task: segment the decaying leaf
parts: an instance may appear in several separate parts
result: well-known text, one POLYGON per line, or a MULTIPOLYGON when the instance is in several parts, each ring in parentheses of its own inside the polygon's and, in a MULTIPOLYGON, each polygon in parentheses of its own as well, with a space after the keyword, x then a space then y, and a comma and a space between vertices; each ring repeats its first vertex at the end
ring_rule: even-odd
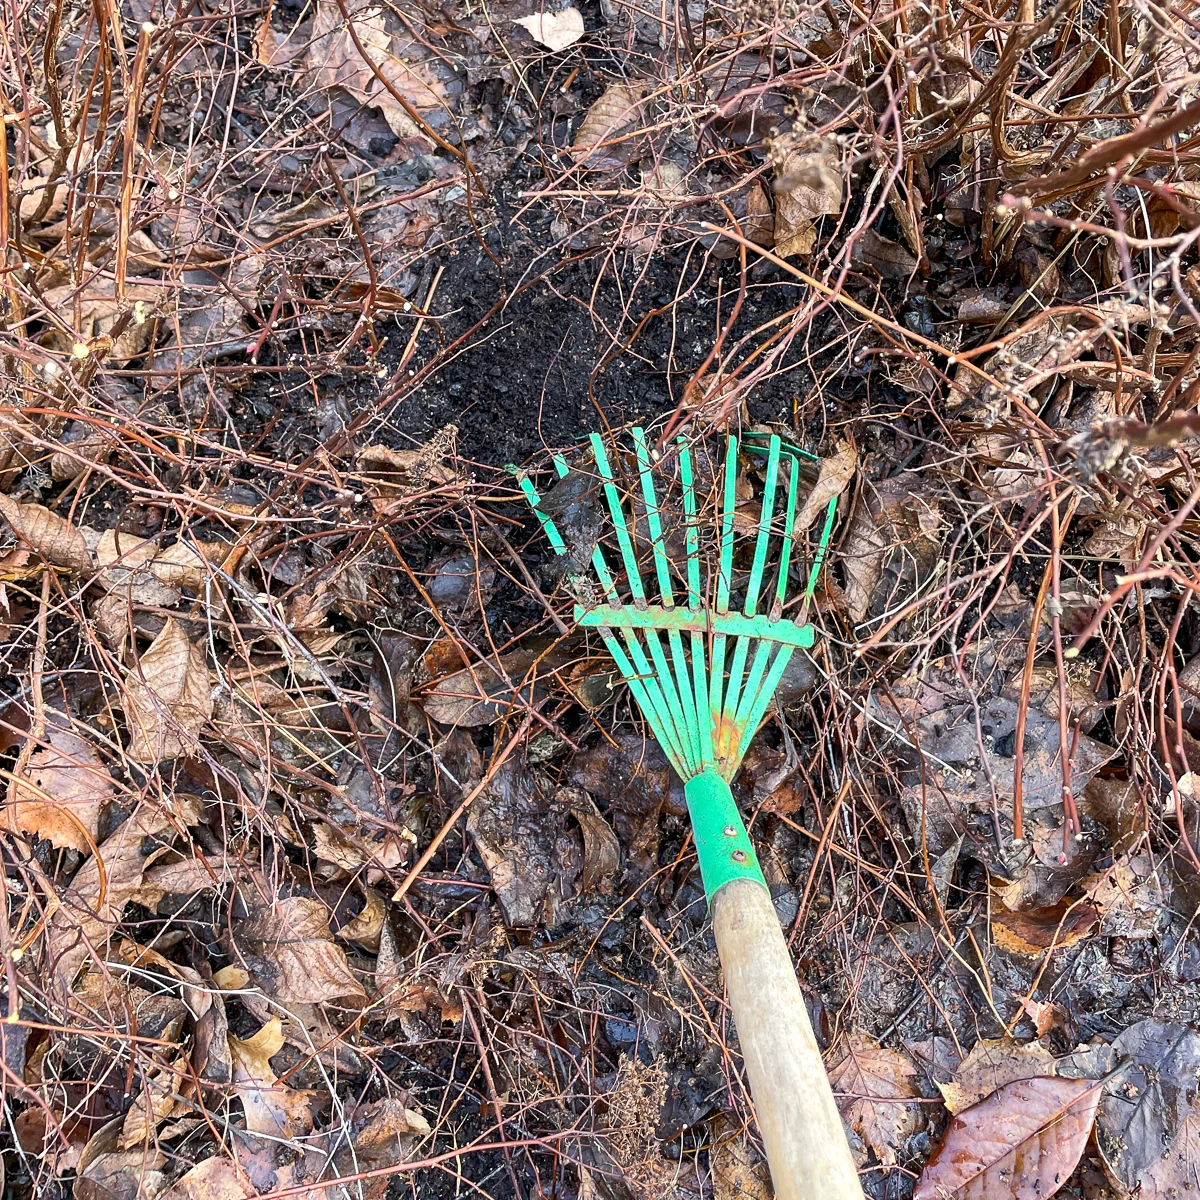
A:
POLYGON ((911 278, 917 269, 917 260, 904 246, 882 236, 871 229, 866 229, 856 237, 852 253, 855 263, 872 269, 886 280, 901 280, 911 278))
POLYGON ((774 1195, 766 1162, 752 1151, 744 1138, 734 1138, 718 1143, 710 1152, 710 1166, 712 1175, 714 1200, 772 1200, 774 1195))
POLYGON ((75 332, 67 333, 55 325, 46 336, 47 345, 67 353, 74 353, 76 346, 88 347, 91 352, 99 352, 115 365, 124 364, 145 353, 150 346, 155 328, 154 311, 169 295, 166 285, 159 283, 126 283, 124 301, 118 300, 113 278, 98 275, 88 280, 81 290, 71 283, 47 290, 46 299, 75 332), (124 331, 111 342, 109 336, 118 322, 127 315, 129 319, 124 331))
POLYGON ((834 139, 823 139, 817 146, 792 151, 776 163, 775 195, 776 199, 775 250, 781 257, 806 256, 812 253, 816 241, 816 221, 823 216, 840 214, 843 202, 843 178, 840 152, 834 139))
POLYGON ((853 477, 857 466, 857 452, 847 443, 842 443, 832 456, 822 459, 817 482, 803 501, 795 520, 794 531, 799 533, 808 530, 818 518, 824 514, 831 500, 842 494, 853 477))
POLYGON ((102 810, 115 796, 116 785, 91 743, 72 730, 66 714, 47 713, 46 744, 35 749, 19 774, 10 778, 8 796, 4 811, 8 827, 15 832, 35 834, 59 848, 72 848, 86 854, 94 849, 102 810))
POLYGON ((514 19, 514 23, 523 27, 535 41, 553 51, 560 51, 571 45, 584 35, 585 29, 582 14, 575 7, 568 7, 559 11, 541 11, 528 16, 514 19))
POLYGON ((469 810, 467 828, 486 867, 508 926, 528 927, 542 920, 553 926, 560 903, 569 896, 581 866, 581 853, 575 835, 566 829, 565 810, 545 799, 524 765, 514 759, 507 760, 469 810))
POLYGON ((250 1038, 244 1039, 230 1035, 228 1041, 233 1067, 234 1089, 242 1101, 246 1129, 251 1132, 287 1140, 309 1133, 314 1123, 311 1094, 281 1083, 271 1067, 269 1060, 283 1048, 284 1039, 279 1018, 272 1018, 250 1038))
POLYGON ((171 810, 147 805, 138 810, 99 846, 99 854, 84 863, 62 895, 63 904, 50 919, 48 933, 49 958, 54 964, 54 986, 60 998, 70 994, 76 975, 94 950, 103 953, 124 909, 141 883, 152 840, 170 830, 181 829, 198 818, 196 808, 181 797, 174 799, 171 810))
POLYGON ((443 724, 466 728, 471 728, 493 724, 517 707, 529 704, 538 693, 536 685, 526 679, 541 656, 536 649, 518 647, 500 656, 496 667, 484 662, 478 662, 441 680, 421 697, 421 706, 428 717, 443 724))
POLYGON ((90 575, 94 569, 94 559, 87 539, 80 529, 39 504, 24 504, 14 501, 8 496, 0 495, 0 513, 20 539, 47 561, 78 575, 90 575))
POLYGON ((1200 1186, 1200 1112, 1194 1104, 1178 1131, 1162 1155, 1140 1175, 1136 1200, 1187 1200, 1200 1186))
POLYGON ((1145 1172, 1156 1163, 1178 1134, 1200 1090, 1200 1036, 1182 1025, 1144 1020, 1123 1031, 1113 1042, 1113 1049, 1127 1059, 1125 1069, 1105 1089, 1096 1123, 1096 1143, 1107 1171, 1128 1191, 1134 1190, 1145 1172))
POLYGON ((585 115, 575 135, 572 145, 573 151, 585 160, 587 167, 598 168, 620 164, 632 157, 632 147, 619 141, 633 129, 641 115, 645 85, 641 83, 611 83, 585 115))
POLYGON ((190 641, 182 626, 173 619, 168 619, 162 631, 131 672, 125 686, 124 707, 130 734, 129 757, 135 762, 154 763, 191 752, 195 747, 200 729, 212 717, 213 701, 209 671, 204 651, 190 641))
POLYGON ((1169 892, 1162 870, 1148 854, 1121 856, 1108 869, 1080 882, 1090 902, 1100 914, 1101 932, 1105 935, 1131 939, 1157 937, 1167 918, 1169 892))
POLYGON ((951 1082, 938 1085, 950 1114, 957 1114, 977 1103, 1003 1086, 1017 1080, 1054 1074, 1054 1056, 1038 1042, 1019 1043, 1009 1038, 997 1039, 981 1039, 957 1068, 951 1082))
POLYGON ((918 1130, 921 1116, 919 1106, 904 1102, 918 1097, 914 1064, 899 1052, 883 1048, 867 1035, 855 1034, 850 1037, 845 1057, 829 1073, 830 1083, 836 1093, 845 1093, 847 1097, 838 1101, 844 1123, 862 1141, 856 1149, 862 1159, 861 1146, 870 1149, 881 1164, 894 1164, 907 1138, 918 1130))
MULTIPOLYGON (((570 811, 581 827, 584 843, 584 859, 578 883, 580 894, 586 894, 602 881, 609 878, 619 869, 621 857, 620 843, 608 822, 595 809, 595 805, 583 793, 577 800, 571 804, 570 811)), ((579 793, 580 789, 569 789, 579 793)))
POLYGON ((1102 1085, 1094 1080, 1045 1077, 1012 1081, 952 1119, 940 1144, 927 1162, 912 1200, 995 1200, 1002 1196, 1016 1200, 1048 1200, 1066 1182, 1081 1157, 1094 1123, 1102 1085))
POLYGON ((365 990, 351 972, 344 951, 333 942, 326 907, 317 899, 295 896, 281 899, 246 918, 234 929, 234 941, 264 992, 284 1004, 312 1004, 329 1001, 366 999, 365 990))

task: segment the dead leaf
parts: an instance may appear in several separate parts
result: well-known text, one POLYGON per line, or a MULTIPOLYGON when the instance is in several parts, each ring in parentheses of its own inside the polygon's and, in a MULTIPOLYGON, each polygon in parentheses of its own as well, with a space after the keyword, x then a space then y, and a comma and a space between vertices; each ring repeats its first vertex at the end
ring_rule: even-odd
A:
POLYGON ((1194 1104, 1182 1125, 1162 1156, 1140 1176, 1140 1188, 1137 1193, 1137 1200, 1183 1200, 1196 1191, 1200 1173, 1200 1112, 1194 1104))
POLYGON ((1096 1144, 1107 1172, 1128 1191, 1135 1190, 1144 1173, 1158 1161, 1166 1147, 1175 1139, 1197 1097, 1200 1068, 1200 1036, 1182 1025, 1143 1020, 1127 1028, 1113 1042, 1113 1049, 1128 1060, 1124 1070, 1105 1089, 1096 1122, 1096 1144))
POLYGON ((234 940, 257 982, 268 996, 284 1004, 311 1004, 341 1000, 365 1000, 365 990, 351 972, 344 951, 333 942, 326 907, 316 899, 296 896, 278 900, 271 906, 260 909, 235 927, 234 940))
POLYGON ((840 152, 835 139, 825 138, 817 146, 793 151, 777 162, 775 183, 776 209, 774 232, 776 253, 781 257, 806 256, 812 253, 816 240, 816 222, 821 216, 840 214, 843 203, 843 178, 840 152))
POLYGON ((874 269, 884 280, 905 280, 911 278, 917 270, 917 261, 904 246, 885 237, 868 228, 858 235, 853 244, 852 257, 856 264, 874 269))
POLYGON ((429 54, 421 42, 402 33, 394 37, 388 32, 385 9, 368 3, 354 3, 347 6, 349 22, 343 17, 341 6, 330 0, 319 0, 313 20, 311 36, 304 57, 313 82, 322 89, 342 87, 360 100, 379 107, 393 132, 399 137, 412 137, 422 132, 410 109, 422 119, 440 125, 446 121, 454 103, 454 97, 461 88, 452 70, 435 55, 429 54))
POLYGON ((645 85, 639 82, 610 84, 585 115, 574 137, 571 150, 589 167, 598 169, 622 164, 633 157, 633 148, 628 141, 622 141, 634 128, 641 115, 645 85))
POLYGON ((40 504, 22 504, 0 494, 0 513, 20 538, 51 564, 62 567, 77 575, 90 575, 94 569, 94 559, 87 540, 82 531, 40 504))
POLYGON ((104 356, 111 365, 121 366, 145 353, 150 347, 156 326, 153 318, 157 307, 164 303, 169 294, 163 284, 126 282, 124 302, 117 300, 114 278, 97 275, 87 281, 82 290, 72 283, 48 289, 44 297, 73 332, 65 332, 57 325, 52 326, 44 339, 47 346, 65 353, 75 353, 78 346, 88 347, 90 352, 107 351, 104 356), (109 346, 109 334, 117 323, 131 308, 131 319, 122 333, 109 346))
POLYGON ((952 1082, 938 1085, 950 1114, 957 1114, 977 1103, 1003 1086, 1016 1080, 1054 1074, 1054 1056, 1038 1042, 1019 1043, 1009 1038, 980 1040, 955 1071, 952 1082))
POLYGON ((142 1089, 123 1119, 118 1144, 118 1149, 125 1150, 147 1143, 159 1125, 181 1108, 180 1089, 186 1073, 190 1070, 186 1062, 186 1054, 181 1054, 171 1063, 146 1072, 143 1078, 142 1089))
POLYGON ((804 499, 794 525, 794 532, 798 534, 809 529, 817 518, 823 516, 831 500, 842 494, 853 477, 857 466, 857 454, 853 447, 842 442, 832 456, 821 460, 818 481, 804 499))
POLYGON ((190 641, 181 625, 173 619, 168 619, 162 631, 140 659, 126 681, 124 707, 130 735, 128 755, 135 762, 154 763, 188 754, 195 748, 200 730, 213 713, 212 687, 204 651, 190 641))
POLYGON ((515 19, 514 23, 524 28, 536 42, 555 52, 563 50, 581 38, 586 30, 580 11, 572 6, 557 12, 541 12, 515 19))
POLYGON ((34 751, 19 775, 10 778, 5 814, 9 828, 16 832, 35 834, 59 848, 71 848, 87 854, 94 849, 102 810, 115 796, 116 785, 93 746, 70 729, 70 719, 63 713, 48 712, 44 744, 34 751))
POLYGON ((159 552, 158 547, 152 540, 138 539, 114 530, 106 530, 101 536, 96 549, 96 560, 100 573, 98 583, 108 591, 121 593, 132 604, 159 607, 170 607, 180 599, 179 593, 159 580, 151 567, 159 552))
POLYGON ((537 923, 556 924, 559 905, 570 895, 581 866, 581 849, 566 828, 565 811, 543 798, 524 764, 514 758, 506 761, 468 811, 467 828, 486 867, 506 922, 511 927, 530 927, 537 923))
POLYGON ((904 1102, 918 1097, 916 1071, 911 1061, 901 1053, 881 1047, 867 1035, 855 1034, 850 1037, 846 1056, 829 1073, 830 1084, 836 1093, 843 1093, 838 1102, 843 1122, 875 1155, 881 1164, 893 1165, 905 1142, 920 1127, 920 1106, 904 1102))
POLYGON ((169 808, 146 805, 137 811, 100 845, 98 854, 85 862, 61 897, 63 904, 50 919, 48 935, 48 957, 54 964, 54 988, 61 999, 69 995, 76 975, 94 950, 103 955, 125 907, 141 884, 151 838, 159 838, 165 833, 196 822, 199 809, 185 797, 176 796, 169 808))
POLYGON ((171 1187, 160 1195, 158 1200, 247 1200, 257 1193, 246 1174, 231 1160, 218 1154, 205 1160, 189 1170, 171 1187))
POLYGON ((443 461, 454 454, 453 443, 457 428, 449 425, 454 434, 440 441, 436 436, 425 447, 415 450, 398 450, 382 445, 373 445, 358 452, 356 464, 368 489, 368 499, 377 511, 387 511, 402 498, 424 489, 452 484, 458 479, 453 469, 443 461))
POLYGON ((526 681, 527 674, 540 657, 537 650, 519 647, 500 656, 496 667, 484 662, 478 662, 442 680, 420 697, 420 705, 428 717, 443 724, 466 728, 473 728, 492 724, 513 711, 513 707, 530 704, 538 693, 535 684, 526 681))
POLYGON ((280 1019, 274 1016, 249 1039, 229 1035, 228 1042, 233 1068, 234 1090, 242 1101, 246 1130, 286 1141, 308 1134, 314 1127, 312 1094, 280 1083, 268 1061, 283 1048, 284 1042, 280 1019))
POLYGON ((1051 907, 1017 912, 996 904, 991 915, 990 932, 993 943, 1002 950, 1032 958, 1038 958, 1050 949, 1061 950, 1077 944, 1095 928, 1098 917, 1096 910, 1089 904, 1064 900, 1051 907))
MULTIPOLYGON (((596 885, 609 878, 620 868, 621 852, 618 840, 610 825, 596 810, 594 803, 579 789, 562 789, 580 795, 571 797, 570 813, 578 822, 583 833, 584 847, 584 859, 578 883, 579 895, 590 893, 596 885)), ((560 790, 559 799, 565 798, 560 790)))
POLYGON ((773 1200, 774 1194, 766 1161, 752 1151, 745 1138, 734 1138, 717 1144, 710 1152, 710 1162, 714 1200, 773 1200))
POLYGON ((999 1196, 1020 1200, 1048 1200, 1071 1175, 1087 1144, 1100 1100, 1101 1084, 1089 1079, 1034 1077, 1009 1083, 952 1119, 941 1142, 926 1164, 912 1200, 998 1200, 999 1196))
POLYGON ((1129 939, 1157 937, 1167 920, 1169 891, 1151 855, 1145 854, 1120 857, 1106 870, 1081 881, 1081 885, 1090 902, 1100 914, 1100 932, 1105 936, 1114 936, 1129 939))

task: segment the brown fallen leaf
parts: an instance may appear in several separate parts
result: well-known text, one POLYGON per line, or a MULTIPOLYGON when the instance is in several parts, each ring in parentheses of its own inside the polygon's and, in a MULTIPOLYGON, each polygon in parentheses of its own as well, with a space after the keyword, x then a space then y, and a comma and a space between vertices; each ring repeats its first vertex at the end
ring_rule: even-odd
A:
POLYGON ((843 177, 840 152, 833 138, 825 138, 815 147, 793 150, 776 163, 775 195, 776 211, 774 230, 776 253, 781 257, 806 256, 812 253, 816 240, 816 221, 823 216, 840 214, 843 203, 843 177))
POLYGON ((714 1200, 772 1200, 774 1194, 766 1162, 760 1156, 753 1153, 745 1138, 731 1138, 714 1146, 710 1153, 710 1163, 714 1200))
MULTIPOLYGON (((843 1122, 884 1165, 894 1164, 905 1141, 918 1130, 921 1116, 919 1106, 904 1102, 917 1098, 917 1074, 913 1063, 903 1054, 882 1047, 867 1035, 853 1034, 849 1040, 845 1057, 829 1073, 830 1084, 836 1093, 843 1093, 838 1102, 843 1122)), ((867 1157, 860 1152, 856 1157, 867 1157)))
POLYGON ((19 773, 11 777, 4 811, 7 824, 12 831, 37 835, 59 848, 70 848, 86 853, 94 850, 102 811, 116 794, 116 785, 91 743, 71 730, 69 718, 63 713, 48 712, 44 745, 35 749, 19 773))
POLYGON ((62 905, 50 918, 47 937, 47 954, 54 967, 54 988, 60 999, 70 995, 75 977, 94 950, 103 956, 124 909, 141 884, 149 850, 162 848, 150 839, 159 839, 170 830, 181 829, 198 820, 198 807, 183 796, 174 797, 170 808, 149 806, 139 809, 99 846, 99 852, 82 865, 61 897, 62 905))
POLYGON ((882 236, 871 229, 865 229, 854 241, 852 252, 853 261, 859 265, 871 268, 883 278, 890 280, 903 280, 911 278, 917 270, 917 260, 904 246, 882 236))
POLYGON ((326 907, 316 899, 298 896, 281 899, 249 916, 234 928, 234 940, 256 980, 266 994, 284 1004, 311 1004, 340 1000, 366 1000, 365 990, 351 972, 344 951, 333 942, 326 907))
POLYGON ((857 454, 853 447, 842 442, 832 456, 821 460, 818 481, 803 501, 794 524, 794 533, 806 531, 819 517, 823 516, 831 500, 842 494, 853 477, 857 466, 857 454))
POLYGON ((91 352, 107 349, 106 359, 110 364, 120 366, 143 354, 149 349, 156 325, 153 318, 155 310, 170 294, 166 284, 126 282, 124 301, 117 300, 114 279, 95 276, 81 290, 71 283, 48 289, 44 297, 72 327, 73 331, 65 331, 55 324, 45 338, 46 345, 65 353, 75 352, 77 346, 90 346, 91 352), (131 309, 131 317, 125 329, 110 345, 108 336, 116 324, 131 309))
POLYGON ((977 1103, 1001 1087, 1016 1080, 1054 1074, 1054 1056, 1038 1042, 1020 1043, 1008 1038, 980 1040, 955 1071, 952 1082, 938 1085, 950 1114, 957 1114, 977 1103))
POLYGON ((598 99, 591 106, 578 127, 572 145, 572 151, 589 167, 597 169, 623 164, 633 156, 633 147, 622 139, 633 130, 641 115, 646 87, 642 82, 610 84, 598 99))
POLYGON ((995 945, 1003 950, 1028 957, 1038 957, 1050 949, 1064 949, 1078 943, 1095 928, 1098 918, 1097 910, 1089 904, 1064 900, 1053 906, 1019 912, 1011 911, 1001 904, 993 905, 990 922, 990 934, 995 945))
POLYGON ((123 1118, 118 1144, 120 1151, 145 1145, 161 1123, 186 1105, 178 1096, 184 1077, 190 1070, 186 1054, 180 1054, 172 1062, 145 1073, 141 1091, 123 1118))
POLYGON ((253 1133, 288 1140, 310 1133, 314 1125, 313 1094, 280 1083, 268 1061, 283 1048, 284 1040, 280 1019, 274 1016, 249 1039, 229 1035, 228 1042, 233 1068, 234 1090, 242 1101, 246 1129, 253 1133))
POLYGON ((997 1200, 1001 1197, 1017 1200, 1047 1200, 1066 1182, 1078 1162, 1090 1136, 1103 1084, 1089 1079, 1034 1077, 1009 1083, 952 1119, 942 1140, 926 1164, 912 1200, 997 1200))
POLYGON ((158 1200, 245 1200, 257 1194, 246 1173, 232 1160, 218 1154, 205 1160, 189 1170, 168 1189, 159 1195, 158 1200))
POLYGON ((137 538, 108 529, 101 535, 95 555, 99 573, 98 583, 108 591, 120 593, 132 604, 160 607, 171 607, 181 598, 177 591, 161 582, 152 569, 152 565, 159 552, 156 542, 137 538))
POLYGON ((95 564, 87 539, 80 529, 39 504, 22 504, 0 494, 0 513, 18 536, 47 561, 78 575, 89 575, 93 572, 95 564))
POLYGON ((213 713, 212 687, 204 651, 190 641, 181 625, 173 619, 168 619, 162 631, 130 673, 125 686, 124 709, 130 735, 127 754, 135 762, 154 763, 188 754, 195 748, 200 730, 213 713))

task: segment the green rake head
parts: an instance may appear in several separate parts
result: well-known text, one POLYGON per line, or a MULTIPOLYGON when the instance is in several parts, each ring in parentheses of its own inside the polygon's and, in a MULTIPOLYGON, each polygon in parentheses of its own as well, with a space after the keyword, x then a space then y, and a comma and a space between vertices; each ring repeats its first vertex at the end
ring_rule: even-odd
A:
MULTIPOLYGON (((681 438, 672 453, 655 462, 644 432, 632 429, 638 483, 623 492, 599 434, 590 437, 598 483, 603 487, 624 569, 625 585, 621 587, 598 544, 591 559, 604 599, 574 609, 577 623, 597 629, 656 738, 684 782, 712 773, 731 781, 764 715, 795 649, 812 647, 815 630, 786 616, 800 475, 816 458, 772 435, 746 434, 739 443, 743 452, 765 460, 765 479, 749 565, 738 567, 735 551, 741 538, 735 511, 739 438, 729 436, 716 520, 699 510, 692 452, 681 438), (701 552, 702 540, 715 541, 716 569, 709 569, 701 552), (684 562, 679 570, 668 553, 667 542, 678 543, 681 533, 684 562), (680 530, 678 506, 664 507, 664 497, 676 490, 683 505, 680 530), (703 527, 712 522, 714 538, 702 539, 703 527), (643 580, 647 544, 653 564, 643 580), (655 478, 669 485, 661 494, 655 478)), ((521 474, 521 486, 555 552, 564 556, 569 549, 531 481, 521 474)), ((802 614, 807 612, 831 532, 837 501, 831 501, 803 595, 802 614)), ((588 581, 576 579, 576 594, 595 593, 588 581)), ((560 478, 568 474, 568 464, 558 455, 554 462, 560 478)))

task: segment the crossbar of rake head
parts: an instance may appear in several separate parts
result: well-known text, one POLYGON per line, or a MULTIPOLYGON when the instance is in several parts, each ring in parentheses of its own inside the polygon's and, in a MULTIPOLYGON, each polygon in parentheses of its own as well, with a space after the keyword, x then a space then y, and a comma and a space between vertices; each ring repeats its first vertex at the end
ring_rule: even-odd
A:
POLYGON ((697 610, 651 605, 641 608, 631 605, 602 604, 594 608, 575 607, 575 620, 579 625, 596 628, 649 629, 749 637, 806 649, 813 647, 815 636, 814 628, 809 624, 799 625, 785 618, 773 620, 767 615, 748 617, 739 612, 717 613, 702 609, 697 610))

